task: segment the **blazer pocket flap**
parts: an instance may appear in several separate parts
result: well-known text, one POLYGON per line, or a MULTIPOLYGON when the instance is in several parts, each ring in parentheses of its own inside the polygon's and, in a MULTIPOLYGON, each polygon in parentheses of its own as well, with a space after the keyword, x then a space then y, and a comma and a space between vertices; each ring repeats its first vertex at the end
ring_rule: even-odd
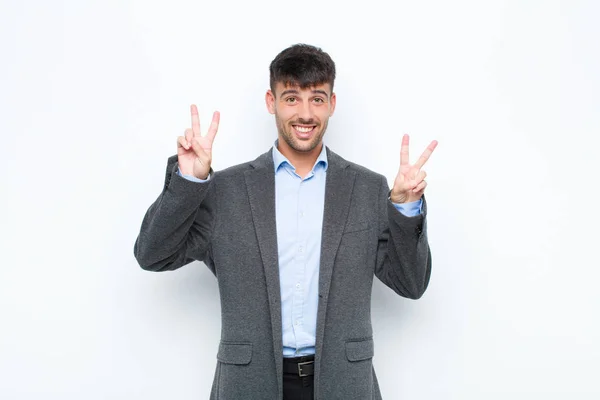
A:
POLYGON ((374 356, 374 342, 372 338, 360 340, 353 340, 346 342, 346 356, 349 361, 357 361, 369 359, 374 356))
POLYGON ((357 232, 369 229, 371 228, 371 226, 369 222, 354 222, 346 225, 343 232, 344 234, 352 232, 357 232))
POLYGON ((243 343, 221 342, 218 349, 217 358, 220 361, 227 364, 233 364, 242 365, 249 364, 252 358, 252 343, 243 343))

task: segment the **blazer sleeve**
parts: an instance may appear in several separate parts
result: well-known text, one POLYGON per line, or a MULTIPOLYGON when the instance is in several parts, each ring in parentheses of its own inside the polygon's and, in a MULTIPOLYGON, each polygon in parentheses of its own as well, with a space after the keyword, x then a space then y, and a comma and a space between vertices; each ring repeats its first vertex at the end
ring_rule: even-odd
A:
POLYGON ((431 253, 428 241, 426 228, 427 206, 425 196, 422 197, 422 212, 415 216, 406 216, 399 211, 389 199, 390 190, 386 179, 382 178, 380 193, 379 218, 379 231, 375 272, 378 279, 401 296, 412 299, 419 299, 424 293, 428 287, 431 271, 431 253))
POLYGON ((163 190, 155 201, 151 204, 142 221, 140 230, 134 245, 134 256, 142 269, 152 271, 164 271, 175 270, 196 260, 202 261, 215 273, 214 265, 211 254, 210 245, 215 216, 214 187, 214 170, 210 171, 211 179, 206 182, 194 182, 183 177, 177 173, 178 168, 177 155, 168 158, 163 190))

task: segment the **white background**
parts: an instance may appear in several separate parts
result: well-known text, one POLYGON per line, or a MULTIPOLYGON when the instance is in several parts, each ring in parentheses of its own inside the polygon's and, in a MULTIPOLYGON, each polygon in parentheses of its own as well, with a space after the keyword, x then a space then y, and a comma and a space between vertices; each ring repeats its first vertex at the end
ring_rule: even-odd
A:
POLYGON ((221 125, 215 144, 214 167, 219 169, 248 160, 267 150, 276 137, 275 124, 264 104, 269 62, 281 49, 298 42, 314 43, 330 53, 336 62, 338 106, 326 136, 326 143, 341 155, 386 175, 391 185, 398 167, 401 134, 410 133, 412 162, 433 138, 440 142, 428 164, 429 238, 433 255, 433 271, 429 289, 419 301, 403 299, 376 281, 372 304, 376 346, 375 362, 384 399, 600 399, 600 314, 598 244, 598 135, 600 131, 600 3, 580 1, 324 2, 136 1, 1 1, 0 6, 1 259, 0 278, 0 399, 208 399, 220 332, 220 309, 216 280, 203 264, 196 262, 172 273, 153 273, 141 270, 132 254, 143 215, 162 189, 167 158, 176 152, 176 138, 190 125, 189 104, 198 104, 205 130, 214 109, 222 112, 221 125))

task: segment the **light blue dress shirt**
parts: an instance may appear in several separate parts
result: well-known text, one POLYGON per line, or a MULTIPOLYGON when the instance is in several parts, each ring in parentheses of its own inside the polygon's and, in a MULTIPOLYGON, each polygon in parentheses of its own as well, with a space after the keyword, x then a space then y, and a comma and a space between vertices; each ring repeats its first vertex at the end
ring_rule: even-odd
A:
MULTIPOLYGON (((315 350, 316 327, 318 303, 318 289, 321 241, 326 175, 328 164, 325 144, 311 171, 303 179, 298 175, 289 160, 278 151, 276 140, 272 151, 275 173, 276 215, 281 300, 283 357, 293 357, 314 354, 315 350)), ((394 204, 398 211, 407 216, 415 216, 421 213, 422 199, 411 203, 394 204)), ((183 175, 178 171, 179 175, 196 182, 207 182, 210 178, 202 180, 189 175, 183 175)))

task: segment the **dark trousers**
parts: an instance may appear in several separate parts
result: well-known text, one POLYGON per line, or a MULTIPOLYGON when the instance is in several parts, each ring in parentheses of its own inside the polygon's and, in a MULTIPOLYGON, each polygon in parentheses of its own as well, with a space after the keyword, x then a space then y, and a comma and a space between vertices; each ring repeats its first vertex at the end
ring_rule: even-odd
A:
MULTIPOLYGON (((297 373, 286 373, 284 367, 283 380, 283 400, 313 400, 314 396, 313 387, 314 375, 305 376, 301 376, 297 373)), ((314 360, 314 356, 307 356, 303 357, 299 357, 291 359, 284 358, 284 364, 312 360, 314 360)))

